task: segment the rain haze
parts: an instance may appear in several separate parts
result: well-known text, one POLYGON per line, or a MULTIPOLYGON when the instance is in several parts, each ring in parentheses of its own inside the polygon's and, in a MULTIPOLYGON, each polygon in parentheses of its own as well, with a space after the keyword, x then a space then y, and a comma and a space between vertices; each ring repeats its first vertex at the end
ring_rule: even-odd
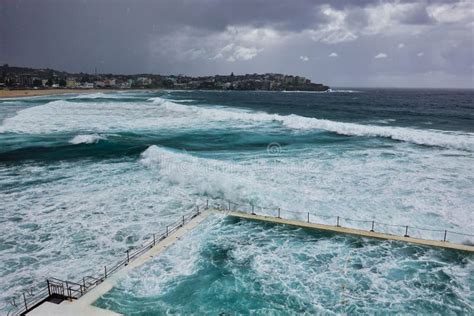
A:
POLYGON ((474 67, 474 10, 472 1, 369 1, 274 1, 254 0, 232 1, 207 0, 197 1, 67 1, 53 0, 39 1, 27 0, 23 1, 3 1, 0 5, 0 19, 1 37, 0 62, 18 66, 46 67, 73 72, 93 72, 96 67, 100 73, 151 73, 200 75, 278 72, 305 76, 316 82, 323 82, 331 86, 442 87, 472 88, 474 67))
POLYGON ((104 315, 470 315, 474 316, 474 0, 0 0, 0 315, 104 315))

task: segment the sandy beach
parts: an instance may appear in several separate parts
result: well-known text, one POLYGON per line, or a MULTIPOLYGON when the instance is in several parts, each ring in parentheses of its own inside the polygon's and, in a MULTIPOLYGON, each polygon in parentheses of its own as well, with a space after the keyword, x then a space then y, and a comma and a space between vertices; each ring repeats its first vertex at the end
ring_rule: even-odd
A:
POLYGON ((123 89, 37 89, 39 90, 33 89, 26 89, 22 90, 0 90, 0 98, 14 98, 23 97, 42 96, 47 95, 70 94, 78 94, 103 92, 126 91, 137 91, 130 89, 125 90, 123 89))

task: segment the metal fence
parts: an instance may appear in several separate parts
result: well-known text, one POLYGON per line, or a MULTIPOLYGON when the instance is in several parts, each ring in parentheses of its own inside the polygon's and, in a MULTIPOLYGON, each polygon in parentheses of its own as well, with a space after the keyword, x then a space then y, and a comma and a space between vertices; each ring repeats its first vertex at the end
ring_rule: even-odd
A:
MULTIPOLYGON (((422 228, 408 225, 395 225, 372 220, 355 219, 339 216, 310 212, 301 212, 272 207, 261 207, 250 204, 246 205, 232 202, 218 203, 210 207, 208 200, 204 208, 210 208, 228 211, 238 211, 258 215, 270 216, 292 220, 297 220, 315 224, 320 224, 350 228, 401 236, 463 244, 474 245, 474 235, 456 231, 441 229, 422 228)), ((52 278, 47 278, 45 286, 40 288, 35 294, 32 290, 23 293, 18 301, 13 299, 11 303, 14 307, 7 315, 21 315, 29 311, 48 299, 56 297, 63 299, 77 299, 104 281, 113 274, 166 238, 201 213, 200 207, 196 206, 191 212, 185 215, 178 221, 166 227, 166 232, 152 235, 149 241, 138 247, 127 250, 126 256, 120 259, 114 264, 103 267, 103 271, 92 276, 84 276, 80 281, 69 281, 52 278)))
POLYGON ((255 205, 238 203, 227 201, 228 202, 216 204, 215 208, 222 210, 233 211, 239 211, 251 214, 276 217, 291 220, 296 220, 315 224, 319 224, 349 228, 382 233, 386 234, 430 240, 442 241, 447 242, 474 246, 474 235, 459 231, 450 230, 446 229, 419 227, 411 225, 400 225, 381 222, 374 219, 355 219, 342 216, 322 214, 323 213, 294 211, 276 207, 263 207, 255 205))
POLYGON ((112 265, 104 266, 102 271, 95 274, 82 277, 82 279, 75 281, 56 279, 58 278, 48 278, 43 286, 36 291, 32 289, 23 293, 19 298, 14 298, 10 301, 13 307, 8 313, 8 315, 23 315, 27 312, 33 309, 45 301, 56 298, 61 300, 68 299, 78 299, 92 289, 103 282, 113 274, 150 249, 196 217, 201 211, 198 205, 192 211, 187 214, 182 216, 178 221, 166 227, 166 231, 158 234, 152 234, 147 242, 140 246, 126 250, 126 256, 120 259, 112 265))

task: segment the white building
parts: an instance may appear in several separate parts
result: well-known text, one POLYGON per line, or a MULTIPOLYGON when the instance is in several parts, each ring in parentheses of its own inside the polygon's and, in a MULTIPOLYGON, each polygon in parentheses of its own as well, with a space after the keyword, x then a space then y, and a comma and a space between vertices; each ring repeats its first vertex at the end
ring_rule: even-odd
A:
POLYGON ((94 86, 97 88, 104 88, 105 86, 105 82, 103 81, 95 81, 94 86))
POLYGON ((80 87, 80 88, 87 89, 93 89, 94 87, 94 83, 85 82, 81 84, 80 87))

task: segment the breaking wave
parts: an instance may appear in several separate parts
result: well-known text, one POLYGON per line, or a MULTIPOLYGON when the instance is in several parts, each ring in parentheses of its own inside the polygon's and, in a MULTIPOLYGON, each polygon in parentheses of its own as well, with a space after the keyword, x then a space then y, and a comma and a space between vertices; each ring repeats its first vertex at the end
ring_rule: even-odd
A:
MULTIPOLYGON (((51 253, 58 264, 53 276, 64 278, 75 278, 114 261, 124 250, 149 238, 149 233, 162 231, 195 204, 202 205, 209 199, 212 206, 229 200, 240 204, 266 207, 261 214, 275 215, 276 208, 390 223, 471 232, 473 228, 472 213, 472 154, 404 146, 372 146, 372 138, 355 140, 370 145, 345 152, 336 146, 323 146, 318 142, 286 147, 285 138, 303 142, 310 138, 318 138, 322 130, 349 136, 383 137, 453 148, 472 148, 474 134, 402 127, 375 121, 356 124, 292 115, 279 115, 230 107, 177 104, 169 99, 158 98, 146 101, 152 94, 126 102, 112 100, 61 100, 12 111, 0 126, 1 132, 23 133, 27 135, 0 135, 2 146, 11 144, 10 138, 25 146, 19 154, 26 156, 34 149, 41 160, 19 160, 17 165, 0 163, 1 208, 4 214, 3 248, 0 269, 5 272, 0 279, 0 304, 27 286, 51 274, 51 253), (73 147, 80 147, 77 152, 88 159, 48 160, 65 152, 74 155, 73 147), (274 156, 264 149, 270 140, 282 142, 282 152, 274 156), (84 144, 100 141, 97 145, 57 146, 57 139, 84 144), (107 153, 121 153, 133 146, 133 153, 121 159, 107 153), (243 126, 256 134, 248 138, 237 129, 243 126), (195 151, 189 152, 171 149, 163 146, 184 147, 195 151), (205 130, 202 137, 194 130, 182 132, 184 128, 205 130), (51 138, 52 148, 40 148, 51 138), (132 132, 115 135, 118 130, 132 132), (216 139, 224 145, 216 148, 216 139), (24 260, 27 248, 29 260, 24 260), (52 133, 45 136, 33 133, 52 133), (76 258, 89 258, 86 262, 76 258)), ((380 247, 371 242, 357 241, 353 253, 338 236, 332 243, 325 238, 317 243, 312 235, 296 243, 287 243, 277 236, 292 242, 295 232, 288 234, 279 226, 256 229, 238 224, 218 228, 203 226, 164 253, 165 264, 152 263, 161 277, 154 276, 132 290, 147 301, 164 302, 147 294, 160 287, 170 291, 169 298, 174 298, 173 291, 185 288, 179 277, 184 275, 187 280, 202 280, 203 272, 210 271, 201 264, 228 263, 223 271, 249 271, 247 263, 251 263, 250 279, 240 272, 244 285, 259 282, 256 290, 266 298, 279 295, 283 287, 317 305, 339 295, 333 291, 320 292, 321 288, 342 287, 336 281, 342 278, 348 289, 359 289, 360 275, 372 275, 356 293, 365 299, 356 301, 372 306, 365 313, 376 312, 373 299, 384 298, 383 307, 407 299, 428 302, 435 296, 448 297, 451 310, 469 313, 471 277, 465 278, 472 269, 472 259, 466 261, 449 252, 441 264, 440 251, 428 249, 426 256, 418 257, 423 247, 397 248, 397 243, 384 244, 380 247), (213 257, 202 240, 218 246, 213 257), (415 287, 400 297, 399 284, 415 287), (438 288, 434 295, 432 283, 449 284, 438 288), (349 275, 341 275, 350 259, 349 275), (375 295, 367 294, 365 284, 369 284, 375 295), (434 269, 426 270, 428 260, 433 262, 434 269), (306 278, 308 271, 320 279, 306 278), (172 259, 182 255, 178 264, 172 259)), ((334 226, 332 217, 313 219, 334 226)), ((204 274, 216 284, 229 284, 216 279, 216 275, 204 274)), ((443 232, 434 232, 431 239, 443 240, 443 232)), ((417 231, 410 227, 410 236, 417 237, 417 231)), ((153 274, 142 273, 140 279, 153 274)), ((319 312, 332 312, 330 307, 319 312)), ((231 298, 235 288, 229 288, 231 298)), ((363 222, 360 229, 368 229, 363 222)))
POLYGON ((253 199, 259 199, 261 192, 269 192, 269 189, 259 183, 252 174, 250 166, 244 166, 214 159, 207 159, 196 157, 185 152, 180 152, 153 145, 142 152, 140 162, 146 166, 152 168, 158 168, 161 179, 162 180, 172 185, 179 185, 179 187, 193 192, 199 196, 207 196, 211 198, 226 200, 238 201, 246 203, 253 199))
POLYGON ((195 102, 197 100, 189 99, 166 99, 172 102, 176 102, 185 103, 195 102))
POLYGON ((105 93, 99 92, 98 93, 84 94, 80 94, 76 96, 71 98, 72 99, 89 99, 108 98, 121 98, 121 96, 119 95, 109 93, 105 93))
POLYGON ((104 140, 107 138, 104 136, 102 136, 98 134, 93 134, 89 135, 78 135, 72 138, 69 142, 69 143, 74 144, 91 144, 99 142, 100 140, 104 140))
POLYGON ((322 130, 348 136, 379 137, 408 142, 420 145, 434 146, 469 151, 474 151, 474 135, 470 133, 451 132, 436 130, 424 130, 402 127, 372 125, 368 125, 335 121, 301 116, 293 114, 287 115, 270 114, 262 112, 251 112, 243 110, 235 110, 227 108, 208 108, 193 106, 189 106, 177 104, 162 98, 151 98, 153 102, 167 108, 167 109, 180 112, 191 111, 209 119, 222 120, 244 120, 257 122, 276 121, 289 128, 297 130, 322 130))
MULTIPOLYGON (((459 205, 454 206, 442 203, 431 209, 426 209, 426 202, 450 186, 436 173, 441 164, 445 170, 453 170, 454 166, 469 170, 468 162, 455 162, 443 156, 438 159, 428 159, 417 151, 413 152, 408 159, 423 165, 424 173, 414 173, 411 167, 399 163, 407 158, 402 158, 389 161, 380 156, 387 151, 359 159, 348 158, 343 156, 324 162, 314 158, 314 152, 305 158, 301 157, 295 160, 288 157, 275 159, 271 156, 259 155, 257 162, 224 160, 218 158, 200 157, 188 152, 155 145, 151 145, 141 154, 139 162, 147 168, 152 175, 158 176, 160 185, 173 187, 199 198, 208 198, 217 202, 231 201, 247 208, 251 205, 262 207, 261 212, 273 212, 278 207, 288 210, 310 210, 327 215, 339 215, 354 218, 353 208, 356 204, 358 219, 367 220, 375 217, 382 221, 403 225, 410 221, 414 226, 445 228, 449 223, 469 230, 464 222, 458 220, 469 214, 465 194, 459 195, 459 205), (409 192, 418 192, 404 199, 404 206, 393 204, 380 208, 388 200, 393 201, 398 199, 400 194, 407 191, 407 186, 409 192), (407 205, 420 216, 416 218, 407 217, 407 213, 398 213, 407 205), (359 177, 366 180, 364 189, 357 185, 359 177), (388 178, 390 182, 390 193, 383 190, 388 178), (460 210, 456 217, 450 216, 452 208, 460 210), (380 189, 385 193, 375 197, 372 192, 380 189), (430 179, 430 188, 426 190, 427 178, 430 179), (412 174, 409 181, 402 175, 412 174), (341 196, 351 196, 350 200, 341 199, 341 196), (392 218, 391 214, 398 214, 396 218, 392 218), (432 217, 433 212, 437 213, 436 217, 432 217), (427 223, 434 218, 438 220, 427 223), (294 183, 299 183, 295 188, 294 183)), ((324 218, 317 218, 321 223, 328 220, 324 218)), ((390 231, 392 227, 385 227, 390 231)), ((435 234, 433 238, 440 238, 435 234)))
POLYGON ((379 137, 421 145, 432 146, 474 152, 474 133, 434 130, 425 130, 406 127, 386 126, 343 122, 302 116, 294 114, 286 115, 272 114, 252 110, 219 106, 202 106, 179 104, 160 97, 154 97, 145 102, 120 103, 116 102, 100 103, 83 103, 60 100, 18 111, 15 116, 5 119, 0 128, 0 133, 10 132, 19 133, 46 133, 62 131, 86 130, 98 133, 109 131, 147 130, 184 128, 191 129, 228 127, 255 128, 277 128, 281 126, 296 131, 303 131, 320 130, 347 136, 379 137))
POLYGON ((422 145, 442 147, 467 151, 474 151, 474 135, 467 133, 448 132, 437 130, 424 130, 401 127, 369 125, 365 125, 361 124, 340 122, 328 120, 311 118, 305 118, 295 115, 290 115, 283 120, 283 124, 294 129, 318 129, 336 133, 337 134, 349 136, 380 137, 422 145))

